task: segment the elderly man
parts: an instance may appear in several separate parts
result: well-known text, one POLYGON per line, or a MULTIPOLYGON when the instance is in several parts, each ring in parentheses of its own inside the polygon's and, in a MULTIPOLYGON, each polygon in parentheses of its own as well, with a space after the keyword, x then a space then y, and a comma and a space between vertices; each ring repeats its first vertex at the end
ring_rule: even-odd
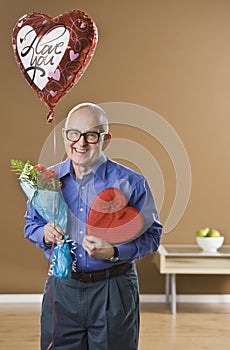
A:
MULTIPOLYGON (((74 248, 72 279, 61 279, 53 275, 48 277, 43 299, 41 318, 41 349, 80 350, 134 350, 138 349, 139 323, 139 300, 138 281, 134 261, 157 250, 159 244, 162 229, 152 195, 147 182, 143 176, 132 170, 106 158, 103 152, 108 145, 111 139, 108 128, 108 122, 105 112, 98 106, 89 102, 75 106, 69 113, 63 131, 63 135, 67 159, 63 162, 57 165, 58 177, 63 183, 62 194, 68 206, 69 211, 67 231, 74 248), (130 240, 122 244, 112 244, 105 239, 92 235, 87 234, 88 227, 87 222, 90 209, 95 199, 101 192, 113 188, 120 190, 124 195, 129 206, 136 209, 141 214, 143 225, 140 233, 130 240)), ((52 241, 63 242, 63 231, 54 223, 45 221, 28 202, 28 209, 26 215, 25 237, 44 250, 46 257, 49 258, 52 241)))

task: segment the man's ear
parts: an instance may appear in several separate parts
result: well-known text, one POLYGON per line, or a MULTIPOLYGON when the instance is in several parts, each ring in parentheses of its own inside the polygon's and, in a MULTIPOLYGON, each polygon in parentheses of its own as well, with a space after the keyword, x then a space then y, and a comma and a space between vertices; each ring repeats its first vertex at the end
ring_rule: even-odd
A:
POLYGON ((62 128, 62 136, 64 139, 65 135, 65 130, 66 129, 62 128))
POLYGON ((111 140, 112 136, 111 134, 107 134, 105 135, 104 135, 102 148, 103 152, 107 147, 109 144, 111 140))

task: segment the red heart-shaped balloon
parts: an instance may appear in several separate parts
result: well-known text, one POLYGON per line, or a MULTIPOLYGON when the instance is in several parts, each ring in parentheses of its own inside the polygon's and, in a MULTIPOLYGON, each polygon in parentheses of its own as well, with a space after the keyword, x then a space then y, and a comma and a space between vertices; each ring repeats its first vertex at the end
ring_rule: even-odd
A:
POLYGON ((40 13, 31 13, 21 18, 16 24, 13 30, 12 39, 13 49, 19 66, 30 86, 37 92, 39 99, 49 107, 51 111, 48 121, 51 122, 53 118, 53 110, 57 103, 79 80, 92 59, 97 43, 98 36, 96 26, 92 19, 86 14, 79 10, 71 10, 54 18, 40 13))
POLYGON ((98 195, 91 206, 87 223, 87 235, 92 235, 103 239, 113 244, 118 243, 125 243, 132 240, 138 236, 143 226, 143 218, 139 211, 135 208, 127 205, 127 201, 123 192, 115 188, 107 188, 98 195))

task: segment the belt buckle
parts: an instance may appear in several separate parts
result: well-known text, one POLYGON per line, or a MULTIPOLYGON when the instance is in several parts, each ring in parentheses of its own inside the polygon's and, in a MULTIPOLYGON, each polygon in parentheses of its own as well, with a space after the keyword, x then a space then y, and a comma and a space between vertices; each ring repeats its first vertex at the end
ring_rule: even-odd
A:
POLYGON ((77 279, 81 282, 83 282, 84 281, 83 274, 80 272, 79 271, 78 278, 77 279))

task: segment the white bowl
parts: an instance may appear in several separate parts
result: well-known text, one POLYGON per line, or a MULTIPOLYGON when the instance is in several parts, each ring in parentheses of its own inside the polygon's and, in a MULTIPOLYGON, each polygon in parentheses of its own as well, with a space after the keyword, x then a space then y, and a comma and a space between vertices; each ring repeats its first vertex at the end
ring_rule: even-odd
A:
POLYGON ((196 236, 196 241, 200 248, 202 248, 203 252, 208 253, 216 253, 217 251, 222 245, 224 241, 224 237, 223 236, 219 237, 200 237, 196 236))

